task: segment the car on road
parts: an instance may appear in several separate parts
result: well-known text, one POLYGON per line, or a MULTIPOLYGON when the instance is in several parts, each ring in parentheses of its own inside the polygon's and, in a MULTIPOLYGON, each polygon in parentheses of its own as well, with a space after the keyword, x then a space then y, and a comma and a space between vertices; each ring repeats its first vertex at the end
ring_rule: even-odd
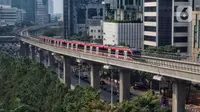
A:
POLYGON ((148 89, 146 85, 141 82, 135 82, 134 85, 134 89, 143 90, 144 90, 148 89))
POLYGON ((106 85, 106 84, 102 79, 100 82, 100 85, 106 85))

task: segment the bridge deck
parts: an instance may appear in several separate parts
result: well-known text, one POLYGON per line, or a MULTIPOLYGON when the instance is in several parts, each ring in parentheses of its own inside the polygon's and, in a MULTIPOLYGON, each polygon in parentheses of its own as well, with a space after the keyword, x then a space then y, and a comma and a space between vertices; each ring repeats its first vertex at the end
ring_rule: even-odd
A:
POLYGON ((148 72, 165 76, 181 79, 196 82, 200 82, 200 68, 199 64, 195 63, 186 62, 173 60, 167 59, 163 59, 147 57, 144 57, 144 61, 137 61, 135 60, 131 61, 120 59, 93 54, 82 52, 77 52, 79 51, 74 52, 73 50, 62 48, 60 48, 53 46, 45 44, 39 43, 37 39, 29 38, 23 37, 25 38, 21 38, 21 40, 28 44, 33 45, 37 47, 63 55, 66 55, 72 57, 84 59, 90 61, 98 62, 100 63, 107 64, 119 67, 125 68, 142 71, 148 72))

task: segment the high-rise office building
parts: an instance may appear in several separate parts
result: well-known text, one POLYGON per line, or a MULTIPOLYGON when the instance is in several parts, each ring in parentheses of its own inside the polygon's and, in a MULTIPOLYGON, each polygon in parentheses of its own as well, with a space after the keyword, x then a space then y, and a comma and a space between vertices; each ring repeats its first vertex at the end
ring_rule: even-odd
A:
POLYGON ((63 6, 64 4, 63 9, 63 14, 64 28, 64 38, 69 39, 69 37, 73 35, 74 33, 73 27, 74 19, 73 15, 74 7, 74 0, 63 0, 63 6))
POLYGON ((49 13, 52 17, 54 13, 54 11, 53 0, 48 0, 48 15, 49 13))
POLYGON ((37 5, 36 0, 12 0, 11 5, 12 3, 12 7, 14 7, 25 10, 26 12, 26 22, 35 22, 36 20, 36 9, 37 5))
POLYGON ((21 23, 25 20, 26 12, 24 10, 16 8, 10 7, 12 6, 4 5, 0 5, 0 26, 14 25, 20 23, 21 23))
POLYGON ((0 5, 11 5, 11 0, 0 0, 0 5))
POLYGON ((64 4, 63 2, 64 7, 63 11, 64 15, 64 37, 68 37, 65 35, 71 36, 75 34, 81 35, 87 33, 90 25, 93 21, 99 21, 102 19, 103 11, 102 13, 103 6, 101 3, 102 0, 64 0, 64 4))
MULTIPOLYGON (((150 46, 161 46, 170 45, 174 46, 181 52, 187 52, 191 51, 188 46, 190 46, 188 40, 189 42, 189 38, 191 38, 191 32, 190 30, 191 22, 187 21, 184 21, 186 20, 180 16, 182 15, 178 16, 176 15, 178 11, 181 11, 178 9, 183 9, 187 8, 189 10, 188 8, 192 6, 192 0, 145 0, 144 3, 144 43, 145 47, 150 46)), ((190 17, 186 15, 187 19, 188 18, 190 17)))
POLYGON ((40 24, 44 24, 48 22, 49 22, 48 11, 48 3, 47 3, 43 0, 37 0, 37 10, 36 19, 36 23, 40 24))

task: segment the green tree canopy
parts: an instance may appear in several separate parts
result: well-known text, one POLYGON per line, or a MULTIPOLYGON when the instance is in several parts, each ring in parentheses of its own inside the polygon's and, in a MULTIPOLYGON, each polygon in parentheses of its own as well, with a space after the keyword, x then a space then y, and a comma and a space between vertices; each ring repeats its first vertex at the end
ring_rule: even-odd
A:
POLYGON ((57 35, 57 31, 55 29, 51 29, 46 31, 43 33, 44 36, 53 37, 57 35))
POLYGON ((0 112, 168 112, 161 110, 159 103, 159 99, 151 94, 148 94, 144 96, 136 97, 130 101, 126 101, 117 105, 113 110, 110 108, 109 104, 101 101, 99 96, 99 92, 94 90, 93 88, 83 88, 78 86, 73 90, 69 90, 66 85, 60 82, 56 75, 52 73, 47 69, 42 66, 38 63, 32 61, 26 58, 13 58, 1 53, 0 56, 0 112))

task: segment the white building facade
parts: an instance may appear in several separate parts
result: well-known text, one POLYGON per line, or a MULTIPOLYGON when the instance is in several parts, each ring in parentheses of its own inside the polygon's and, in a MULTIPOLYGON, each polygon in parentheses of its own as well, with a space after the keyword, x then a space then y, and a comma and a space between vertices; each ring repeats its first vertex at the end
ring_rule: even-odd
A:
POLYGON ((103 44, 106 45, 119 45, 123 44, 127 46, 130 46, 131 48, 142 49, 143 43, 142 45, 143 29, 143 23, 120 23, 108 22, 104 22, 103 25, 103 32, 104 30, 103 37, 103 44))
POLYGON ((132 48, 138 49, 142 49, 143 47, 143 25, 142 16, 143 18, 141 11, 142 13, 143 6, 141 5, 143 5, 141 0, 106 0, 104 3, 104 16, 103 29, 103 43, 104 45, 123 46, 128 46, 132 48))
POLYGON ((0 5, 0 26, 15 25, 15 24, 24 22, 26 16, 26 12, 25 11, 21 9, 13 8, 10 6, 0 5))
POLYGON ((98 39, 103 39, 103 31, 102 26, 98 25, 94 26, 89 26, 89 30, 88 33, 89 31, 89 36, 92 36, 93 38, 93 40, 98 39))

